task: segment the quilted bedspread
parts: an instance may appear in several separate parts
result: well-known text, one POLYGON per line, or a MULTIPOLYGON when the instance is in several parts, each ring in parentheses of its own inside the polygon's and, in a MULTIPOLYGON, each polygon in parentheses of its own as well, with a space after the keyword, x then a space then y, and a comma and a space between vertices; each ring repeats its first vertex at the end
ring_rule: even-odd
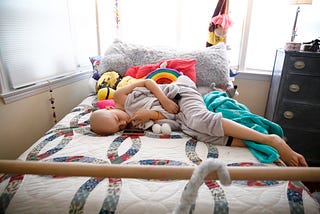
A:
MULTIPOLYGON (((92 104, 95 100, 95 96, 90 96, 75 108, 31 147, 20 156, 20 160, 51 162, 76 162, 102 164, 191 166, 196 166, 208 158, 217 158, 229 166, 247 167, 254 166, 268 167, 278 164, 261 164, 251 153, 248 149, 212 145, 197 141, 180 132, 175 132, 166 137, 146 131, 143 136, 125 136, 120 132, 110 136, 98 136, 91 132, 88 120, 93 108, 92 104)), ((171 213, 178 204, 182 193, 189 180, 155 180, 88 177, 74 177, 0 174, 0 213, 119 213, 150 213, 154 214, 163 213, 171 213)), ((190 213, 312 213, 319 213, 319 204, 312 198, 304 185, 298 181, 282 181, 270 180, 248 181, 232 181, 231 186, 222 186, 218 180, 208 180, 200 187, 195 206, 191 208, 190 213)))

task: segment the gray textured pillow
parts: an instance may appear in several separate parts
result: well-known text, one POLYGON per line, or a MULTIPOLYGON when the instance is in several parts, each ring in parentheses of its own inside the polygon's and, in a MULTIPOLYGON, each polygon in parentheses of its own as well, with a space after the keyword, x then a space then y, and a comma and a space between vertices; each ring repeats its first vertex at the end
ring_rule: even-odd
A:
POLYGON ((99 68, 99 73, 101 74, 107 71, 117 71, 123 76, 129 67, 157 63, 162 60, 180 58, 189 58, 196 59, 196 64, 195 66, 197 82, 197 86, 204 86, 209 87, 213 82, 216 87, 227 89, 229 82, 229 74, 227 54, 225 45, 223 43, 213 46, 196 50, 182 50, 159 47, 150 47, 139 45, 129 44, 116 40, 106 51, 99 68))

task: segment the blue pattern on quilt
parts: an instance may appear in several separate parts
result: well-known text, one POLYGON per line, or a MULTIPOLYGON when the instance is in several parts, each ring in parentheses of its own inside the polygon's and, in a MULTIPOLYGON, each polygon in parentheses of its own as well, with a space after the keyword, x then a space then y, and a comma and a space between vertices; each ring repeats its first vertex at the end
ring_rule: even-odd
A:
POLYGON ((302 182, 295 181, 297 182, 289 181, 288 184, 287 195, 290 208, 290 213, 293 214, 304 214, 304 209, 302 193, 304 189, 302 184, 300 183, 302 182))
POLYGON ((132 144, 130 148, 122 155, 119 156, 118 151, 118 149, 123 142, 128 138, 128 136, 126 135, 124 136, 120 136, 114 139, 107 151, 107 155, 112 164, 120 164, 129 159, 137 153, 140 149, 142 144, 140 138, 135 136, 136 137, 129 137, 130 138, 132 142, 132 144))
POLYGON ((10 175, 5 174, 0 177, 0 183, 4 181, 5 180, 9 179, 9 182, 5 189, 0 196, 0 212, 1 214, 4 213, 15 194, 18 190, 24 177, 24 175, 15 175, 10 174, 10 175))
MULTIPOLYGON (((214 213, 221 214, 225 214, 229 213, 228 201, 227 201, 225 193, 221 186, 219 185, 217 181, 213 180, 206 180, 205 183, 211 192, 213 197, 214 203, 214 213)), ((191 138, 186 142, 186 146, 185 149, 187 157, 194 163, 198 165, 202 162, 202 159, 197 155, 196 150, 196 146, 198 142, 197 140, 191 138)), ((204 144, 207 146, 208 150, 207 158, 218 158, 219 154, 219 152, 216 146, 212 144, 206 143, 204 144)), ((195 205, 190 208, 189 213, 193 213, 195 205)))
POLYGON ((115 212, 119 201, 121 188, 122 184, 122 179, 115 179, 109 178, 108 193, 107 197, 105 198, 101 209, 99 213, 113 213, 115 212))
MULTIPOLYGON (((86 126, 90 124, 89 119, 84 121, 81 123, 79 123, 80 118, 83 116, 92 112, 92 107, 88 106, 90 107, 86 107, 83 112, 81 112, 77 115, 73 117, 70 121, 70 127, 77 127, 86 126)), ((77 112, 82 110, 82 108, 78 107, 75 108, 71 111, 73 112, 77 112)))
MULTIPOLYGON (((69 209, 69 213, 82 213, 86 202, 90 194, 95 188, 99 183, 105 179, 108 179, 109 182, 107 190, 107 195, 105 198, 100 210, 100 213, 113 213, 116 209, 119 199, 122 182, 122 179, 106 178, 95 178, 91 177, 77 190, 70 204, 69 209)), ((107 161, 90 157, 80 156, 67 156, 65 157, 58 157, 47 161, 54 162, 79 162, 84 163, 105 164, 110 163, 107 161)))
POLYGON ((82 213, 83 211, 84 206, 87 199, 92 190, 105 178, 91 178, 85 182, 78 190, 75 194, 71 202, 69 209, 69 213, 82 213))

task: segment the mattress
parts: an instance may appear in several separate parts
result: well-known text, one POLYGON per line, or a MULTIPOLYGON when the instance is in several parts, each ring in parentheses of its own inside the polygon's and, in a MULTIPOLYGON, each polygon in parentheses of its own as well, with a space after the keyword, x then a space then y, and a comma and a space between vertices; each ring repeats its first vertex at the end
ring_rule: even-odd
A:
MULTIPOLYGON (((202 162, 210 158, 219 160, 228 166, 243 167, 259 166, 264 167, 277 166, 281 167, 279 163, 265 164, 260 163, 251 153, 248 149, 213 145, 198 141, 180 132, 174 132, 169 136, 156 135, 149 131, 139 136, 131 136, 125 135, 121 132, 108 136, 99 136, 90 131, 89 118, 91 113, 95 108, 96 96, 88 96, 32 146, 17 159, 22 160, 48 162, 72 162, 102 164, 142 165, 183 166, 197 166, 202 162)), ((173 213, 189 180, 155 180, 120 178, 80 177, 71 177, 44 175, 34 175, 0 174, 0 213, 140 213, 173 213)), ((199 189, 197 200, 188 213, 319 213, 319 204, 314 200, 306 187, 299 181, 261 180, 234 180, 230 186, 223 186, 219 180, 205 180, 199 189)))

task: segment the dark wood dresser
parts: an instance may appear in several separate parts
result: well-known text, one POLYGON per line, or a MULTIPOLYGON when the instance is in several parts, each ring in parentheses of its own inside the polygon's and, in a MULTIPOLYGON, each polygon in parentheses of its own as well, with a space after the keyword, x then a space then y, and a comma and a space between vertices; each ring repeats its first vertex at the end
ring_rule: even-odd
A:
POLYGON ((303 154, 310 166, 320 166, 320 53, 277 50, 272 77, 266 111, 266 118, 277 123, 282 126, 288 144, 296 151, 303 154))

